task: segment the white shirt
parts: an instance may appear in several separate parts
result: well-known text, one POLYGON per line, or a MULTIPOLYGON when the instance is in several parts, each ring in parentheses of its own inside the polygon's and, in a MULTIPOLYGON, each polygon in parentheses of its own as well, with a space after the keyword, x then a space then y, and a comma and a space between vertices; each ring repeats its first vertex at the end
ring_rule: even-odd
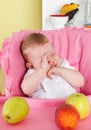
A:
MULTIPOLYGON (((59 76, 55 75, 54 75, 52 79, 51 79, 47 77, 44 78, 44 79, 38 88, 32 95, 28 95, 29 97, 36 98, 65 98, 69 96, 70 94, 75 93, 76 93, 75 87, 74 89, 69 83, 59 76)), ((61 67, 63 67, 71 69, 75 69, 74 67, 70 66, 69 62, 65 59, 64 59, 62 64, 61 67)), ((29 69, 25 75, 24 78, 28 77, 29 76, 35 71, 37 70, 33 69, 29 69)))

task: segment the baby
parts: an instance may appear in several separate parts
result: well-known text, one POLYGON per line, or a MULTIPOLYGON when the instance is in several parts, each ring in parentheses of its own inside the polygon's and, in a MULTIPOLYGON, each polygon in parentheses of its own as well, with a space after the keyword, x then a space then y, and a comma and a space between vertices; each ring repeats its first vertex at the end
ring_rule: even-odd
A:
POLYGON ((75 68, 71 66, 67 60, 59 57, 52 46, 52 45, 46 36, 40 33, 32 33, 26 37, 22 42, 20 47, 21 51, 21 53, 25 61, 25 64, 28 69, 25 75, 21 84, 21 88, 24 93, 30 97, 35 98, 65 98, 69 96, 70 94, 75 93, 76 93, 76 88, 79 87, 83 86, 84 82, 84 79, 81 73, 75 70, 75 68))

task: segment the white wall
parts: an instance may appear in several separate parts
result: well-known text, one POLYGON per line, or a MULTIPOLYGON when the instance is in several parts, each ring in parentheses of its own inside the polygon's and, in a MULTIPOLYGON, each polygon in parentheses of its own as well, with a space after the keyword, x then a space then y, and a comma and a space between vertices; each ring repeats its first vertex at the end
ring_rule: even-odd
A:
POLYGON ((49 16, 51 14, 57 14, 60 10, 64 4, 71 3, 77 3, 81 6, 79 6, 79 10, 76 20, 75 18, 74 26, 81 27, 84 25, 85 21, 86 6, 87 0, 42 0, 42 29, 47 30, 45 29, 50 29, 49 16))

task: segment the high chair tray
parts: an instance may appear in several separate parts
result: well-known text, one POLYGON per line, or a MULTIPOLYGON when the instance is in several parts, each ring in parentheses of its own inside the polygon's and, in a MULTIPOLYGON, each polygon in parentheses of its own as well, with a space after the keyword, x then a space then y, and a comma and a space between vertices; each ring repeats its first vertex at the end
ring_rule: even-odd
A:
MULTIPOLYGON (((4 103, 6 99, 3 97, 4 98, 0 98, 0 130, 62 130, 60 129, 59 129, 55 122, 55 110, 57 106, 64 102, 64 100, 56 100, 50 99, 52 100, 45 99, 47 100, 39 99, 33 99, 25 98, 29 104, 30 106, 30 112, 26 119, 19 123, 14 125, 9 124, 4 121, 2 117, 2 109, 3 103, 4 103)), ((79 122, 74 130, 91 130, 91 112, 88 117, 86 119, 79 121, 79 122)), ((91 104, 91 96, 88 96, 88 98, 91 104)))

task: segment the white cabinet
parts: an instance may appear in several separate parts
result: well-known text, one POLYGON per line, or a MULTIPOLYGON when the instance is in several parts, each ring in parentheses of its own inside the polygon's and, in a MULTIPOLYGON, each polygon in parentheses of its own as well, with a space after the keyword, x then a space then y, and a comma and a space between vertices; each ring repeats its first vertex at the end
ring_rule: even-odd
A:
POLYGON ((85 24, 85 20, 86 8, 87 0, 42 0, 42 29, 44 30, 53 29, 53 27, 50 21, 50 17, 48 17, 52 14, 58 14, 64 4, 73 3, 78 3, 79 5, 79 10, 76 18, 74 22, 74 26, 81 27, 85 24))

